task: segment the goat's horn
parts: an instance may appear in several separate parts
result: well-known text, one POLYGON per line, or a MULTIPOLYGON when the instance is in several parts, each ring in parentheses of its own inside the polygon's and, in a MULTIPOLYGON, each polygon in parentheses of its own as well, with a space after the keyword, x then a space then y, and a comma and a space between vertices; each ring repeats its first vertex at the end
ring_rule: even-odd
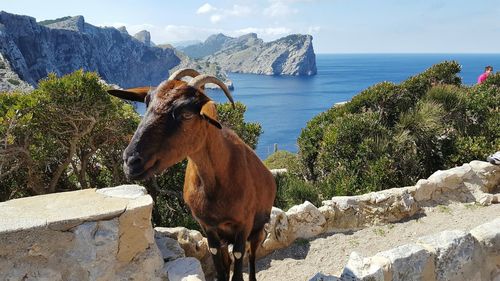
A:
POLYGON ((229 100, 232 104, 234 109, 234 102, 231 94, 229 90, 225 84, 220 80, 217 78, 213 76, 207 75, 199 75, 192 79, 188 84, 188 85, 197 89, 201 89, 201 87, 208 83, 212 83, 217 85, 222 89, 229 100))
POLYGON ((186 68, 184 69, 180 69, 171 74, 168 80, 179 80, 186 76, 195 77, 199 76, 200 74, 199 72, 193 69, 186 68))

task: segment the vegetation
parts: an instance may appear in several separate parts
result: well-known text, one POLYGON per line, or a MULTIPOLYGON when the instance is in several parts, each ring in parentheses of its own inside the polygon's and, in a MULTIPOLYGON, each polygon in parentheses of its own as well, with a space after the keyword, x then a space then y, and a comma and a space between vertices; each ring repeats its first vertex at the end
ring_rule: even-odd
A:
MULTIPOLYGON (((303 130, 298 140, 299 155, 279 150, 264 162, 270 168, 287 168, 290 172, 276 177, 278 188, 276 206, 285 209, 307 200, 318 206, 321 201, 337 195, 352 195, 412 184, 439 169, 446 169, 476 159, 483 159, 492 152, 500 149, 500 74, 491 75, 482 85, 463 86, 459 77, 460 66, 455 62, 443 62, 399 84, 382 82, 363 91, 346 104, 333 107, 313 118, 303 130)), ((59 78, 53 75, 41 82, 38 88, 29 94, 7 93, 0 95, 0 201, 26 196, 93 187, 98 188, 117 185, 127 182, 123 173, 121 155, 141 119, 131 105, 107 94, 96 73, 77 72, 59 78)), ((146 187, 155 200, 153 219, 155 224, 165 226, 181 225, 192 228, 198 228, 182 199, 182 189, 186 162, 181 162, 149 181, 140 183, 146 187)), ((234 110, 230 104, 217 105, 221 122, 236 131, 249 146, 255 148, 262 130, 260 124, 244 122, 245 105, 237 102, 234 110)))
POLYGON ((67 16, 63 17, 49 20, 45 20, 38 22, 38 24, 43 25, 48 25, 59 22, 67 20, 71 18, 71 16, 67 16))
POLYGON ((21 82, 19 80, 10 78, 6 80, 8 81, 8 82, 13 85, 16 86, 20 85, 21 82))
POLYGON ((314 184, 321 196, 326 198, 336 195, 353 195, 395 187, 415 184, 418 179, 427 177, 438 169, 446 169, 476 159, 483 159, 492 152, 500 149, 500 74, 491 75, 486 83, 470 87, 462 85, 459 76, 460 66, 455 62, 443 62, 399 84, 384 82, 375 85, 363 91, 346 104, 339 106, 335 106, 313 118, 302 132, 298 140, 299 148, 299 164, 302 176, 309 182, 314 184))

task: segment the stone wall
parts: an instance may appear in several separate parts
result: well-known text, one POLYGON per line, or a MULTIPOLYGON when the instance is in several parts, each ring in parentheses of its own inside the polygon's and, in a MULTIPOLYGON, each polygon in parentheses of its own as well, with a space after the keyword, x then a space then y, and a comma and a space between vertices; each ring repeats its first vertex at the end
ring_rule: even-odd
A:
MULTIPOLYGON (((96 190, 91 189, 24 198, 0 203, 0 280, 46 281, 71 280, 180 280, 191 275, 193 268, 201 270, 198 260, 188 258, 189 266, 185 266, 186 260, 178 260, 174 265, 164 262, 162 254, 156 243, 151 223, 152 199, 143 187, 131 185, 96 190), (179 267, 185 271, 179 273, 179 267)), ((192 276, 189 280, 204 280, 202 276, 192 276)))
MULTIPOLYGON (((142 186, 126 185, 117 187, 97 190, 92 189, 24 198, 0 203, 0 280, 206 280, 214 276, 213 267, 206 240, 200 232, 183 228, 157 228, 153 230, 150 221, 153 202, 142 186)), ((386 190, 358 196, 336 197, 326 201, 319 208, 307 201, 286 211, 273 207, 270 223, 266 227, 268 234, 259 253, 260 256, 290 245, 295 239, 313 237, 319 234, 338 230, 359 229, 367 226, 398 221, 409 218, 419 212, 422 207, 454 201, 463 202, 476 202, 483 205, 499 202, 500 167, 479 161, 475 161, 446 171, 438 171, 425 180, 421 180, 414 186, 386 190)), ((422 238, 419 243, 407 245, 366 258, 353 253, 340 280, 415 280, 407 276, 422 276, 427 280, 500 280, 500 218, 466 233, 459 231, 448 231, 436 236, 422 238), (413 272, 403 266, 414 263, 413 272)), ((338 278, 318 275, 311 280, 338 280, 338 278)))
POLYGON ((355 196, 339 196, 322 202, 322 206, 318 208, 309 202, 293 207, 286 212, 277 208, 273 208, 270 222, 266 228, 268 234, 260 254, 264 255, 274 250, 286 247, 298 238, 309 238, 324 233, 359 229, 369 226, 395 222, 412 217, 420 212, 422 207, 450 202, 476 202, 482 205, 487 205, 499 202, 500 194, 496 194, 500 185, 500 167, 481 161, 473 161, 467 164, 447 170, 436 172, 427 179, 419 180, 415 186, 396 188, 355 196))
MULTIPOLYGON (((300 238, 310 238, 323 233, 360 229, 369 226, 395 222, 410 218, 422 211, 422 207, 452 202, 475 202, 482 205, 488 205, 499 202, 500 194, 495 194, 500 186, 500 167, 481 161, 473 161, 467 164, 447 170, 436 172, 427 179, 419 180, 415 186, 396 188, 355 196, 339 196, 323 202, 319 208, 308 202, 292 207, 286 212, 277 208, 273 208, 270 221, 266 228, 268 235, 258 253, 259 256, 264 256, 275 250, 287 247, 300 238)), ((207 279, 211 278, 214 274, 206 239, 199 232, 182 228, 156 228, 155 231, 177 240, 187 256, 195 257, 200 260, 207 279)))

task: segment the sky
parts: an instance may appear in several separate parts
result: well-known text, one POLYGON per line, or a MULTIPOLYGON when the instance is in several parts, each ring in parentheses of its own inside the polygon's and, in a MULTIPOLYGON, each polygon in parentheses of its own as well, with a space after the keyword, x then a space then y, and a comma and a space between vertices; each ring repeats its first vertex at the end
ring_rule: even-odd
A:
POLYGON ((143 29, 151 31, 152 41, 158 44, 171 43, 188 40, 205 40, 210 34, 223 33, 232 37, 254 32, 266 41, 274 40, 289 34, 300 33, 313 35, 313 45, 316 53, 500 53, 500 0, 290 0, 209 0, 197 1, 143 0, 139 1, 127 0, 118 1, 102 0, 71 1, 65 0, 0 0, 0 10, 12 13, 32 16, 39 20, 52 19, 67 16, 83 15, 88 23, 99 26, 125 26, 131 35, 143 29))

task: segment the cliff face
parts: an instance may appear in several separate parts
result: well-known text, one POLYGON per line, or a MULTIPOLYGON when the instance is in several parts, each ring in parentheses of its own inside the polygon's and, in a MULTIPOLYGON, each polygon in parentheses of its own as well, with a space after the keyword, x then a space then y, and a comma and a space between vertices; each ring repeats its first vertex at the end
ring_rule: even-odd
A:
POLYGON ((204 43, 185 48, 181 50, 187 54, 195 57, 204 56, 203 60, 207 62, 219 64, 223 70, 230 72, 250 73, 272 75, 315 75, 317 72, 315 55, 312 43, 312 36, 308 35, 292 35, 270 42, 266 43, 255 34, 251 33, 237 38, 228 37, 221 34, 209 37, 204 43))
POLYGON ((180 64, 181 60, 175 53, 174 48, 158 48, 152 46, 145 33, 139 34, 140 41, 132 37, 124 30, 118 30, 114 28, 101 28, 85 23, 84 18, 80 16, 62 19, 38 24, 34 18, 6 13, 2 11, 0 15, 0 53, 9 61, 13 71, 18 74, 21 79, 35 86, 37 81, 47 76, 51 72, 61 75, 83 68, 85 70, 98 72, 102 78, 111 83, 117 84, 123 87, 130 87, 140 85, 156 85, 167 77, 170 69, 180 64))

